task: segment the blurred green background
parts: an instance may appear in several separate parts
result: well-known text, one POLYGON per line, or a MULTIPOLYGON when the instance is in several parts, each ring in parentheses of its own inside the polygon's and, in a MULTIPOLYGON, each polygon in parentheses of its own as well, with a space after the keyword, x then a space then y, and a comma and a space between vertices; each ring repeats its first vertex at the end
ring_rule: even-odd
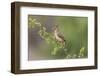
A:
POLYGON ((28 60, 40 60, 57 59, 63 59, 68 58, 66 59, 82 58, 87 58, 88 52, 88 18, 86 17, 82 17, 66 16, 54 16, 38 15, 28 15, 28 60), (61 51, 59 51, 54 55, 51 54, 51 51, 52 53, 54 47, 53 46, 55 45, 49 44, 45 41, 45 40, 40 37, 42 36, 39 36, 38 31, 41 30, 37 27, 33 28, 29 26, 31 25, 32 26, 34 25, 34 21, 32 24, 32 21, 29 21, 30 17, 32 19, 36 19, 37 21, 41 23, 41 25, 45 27, 48 33, 53 34, 53 27, 56 25, 60 26, 59 27, 60 32, 63 33, 64 37, 66 41, 66 45, 67 51, 62 51, 62 49, 59 50, 61 51), (82 53, 82 56, 79 56, 80 52, 82 53))

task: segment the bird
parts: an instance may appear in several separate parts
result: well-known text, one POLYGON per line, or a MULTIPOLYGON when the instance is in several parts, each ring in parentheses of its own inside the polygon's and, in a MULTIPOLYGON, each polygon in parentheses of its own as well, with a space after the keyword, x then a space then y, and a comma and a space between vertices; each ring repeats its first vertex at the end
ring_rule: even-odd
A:
POLYGON ((57 41, 63 44, 65 44, 66 41, 63 35, 62 33, 61 35, 61 31, 60 33, 58 25, 55 25, 54 28, 54 37, 56 40, 57 41))

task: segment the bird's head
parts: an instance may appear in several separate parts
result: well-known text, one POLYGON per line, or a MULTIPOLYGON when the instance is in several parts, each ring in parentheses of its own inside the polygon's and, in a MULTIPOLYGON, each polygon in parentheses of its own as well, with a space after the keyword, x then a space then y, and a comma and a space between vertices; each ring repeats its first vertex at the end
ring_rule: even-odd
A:
POLYGON ((59 26, 58 28, 58 25, 54 25, 53 30, 55 30, 53 31, 58 30, 59 26))

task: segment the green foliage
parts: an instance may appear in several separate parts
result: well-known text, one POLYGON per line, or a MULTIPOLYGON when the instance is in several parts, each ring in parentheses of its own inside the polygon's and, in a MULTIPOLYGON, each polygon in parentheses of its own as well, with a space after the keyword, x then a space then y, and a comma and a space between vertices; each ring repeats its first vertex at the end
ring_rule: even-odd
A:
POLYGON ((64 55, 65 53, 65 58, 69 59, 70 58, 80 58, 84 56, 84 51, 85 47, 82 47, 79 52, 79 55, 75 54, 74 55, 68 54, 68 50, 70 49, 67 49, 68 44, 64 43, 66 44, 63 44, 59 42, 56 40, 55 39, 52 33, 48 33, 46 28, 43 26, 42 26, 40 22, 39 22, 35 19, 33 19, 35 18, 31 16, 32 17, 29 17, 28 21, 29 19, 28 23, 29 27, 33 28, 34 29, 36 27, 40 28, 39 29, 38 33, 43 40, 47 43, 53 45, 53 50, 51 51, 51 55, 54 56, 58 55, 57 54, 57 52, 62 51, 63 51, 64 55))
POLYGON ((80 50, 79 55, 79 57, 83 57, 84 56, 85 48, 86 47, 82 47, 80 50))
POLYGON ((82 47, 80 50, 78 56, 77 54, 69 55, 69 53, 66 57, 67 59, 74 58, 83 58, 84 56, 85 51, 85 47, 82 47))

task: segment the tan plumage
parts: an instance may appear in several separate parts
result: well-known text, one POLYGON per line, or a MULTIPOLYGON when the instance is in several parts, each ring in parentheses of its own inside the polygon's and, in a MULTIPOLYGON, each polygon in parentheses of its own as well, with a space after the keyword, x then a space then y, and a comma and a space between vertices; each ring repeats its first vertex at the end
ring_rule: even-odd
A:
POLYGON ((58 26, 55 26, 54 31, 54 36, 56 40, 62 43, 65 43, 65 39, 63 35, 59 32, 58 26))

